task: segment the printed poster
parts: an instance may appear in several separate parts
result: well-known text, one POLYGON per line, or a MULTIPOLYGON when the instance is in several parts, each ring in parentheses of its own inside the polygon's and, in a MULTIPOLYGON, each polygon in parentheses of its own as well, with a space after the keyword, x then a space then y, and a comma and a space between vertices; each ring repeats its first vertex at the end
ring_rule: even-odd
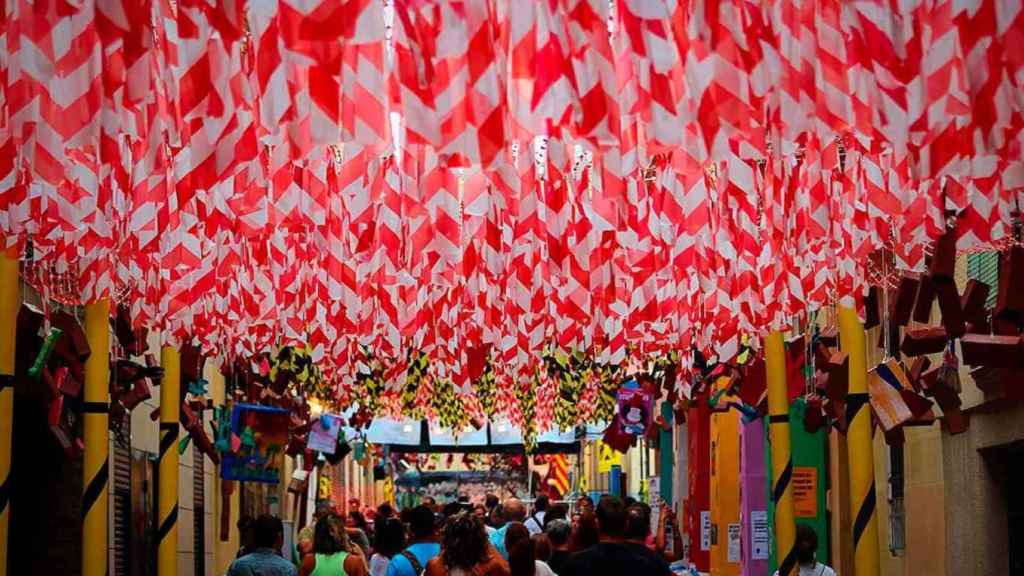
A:
POLYGON ((752 548, 751 555, 751 560, 768 560, 769 556, 770 536, 767 511, 761 510, 755 510, 750 512, 751 536, 751 544, 752 548))
POLYGON ((660 507, 661 501, 660 476, 653 476, 648 479, 647 500, 647 504, 654 508, 660 507))
POLYGON ((817 515, 817 467, 794 467, 792 480, 793 484, 793 493, 795 516, 799 518, 815 518, 817 515))
POLYGON ((741 531, 739 523, 729 523, 728 528, 727 557, 727 561, 731 563, 740 563, 741 541, 741 531))
MULTIPOLYGON (((660 528, 661 516, 661 507, 653 504, 650 511, 650 526, 651 534, 657 534, 658 529, 660 528)), ((671 542, 672 538, 670 533, 666 532, 666 542, 671 542)))
POLYGON ((710 551, 712 544, 712 525, 710 515, 710 511, 705 510, 700 512, 701 540, 700 546, 702 551, 710 551))

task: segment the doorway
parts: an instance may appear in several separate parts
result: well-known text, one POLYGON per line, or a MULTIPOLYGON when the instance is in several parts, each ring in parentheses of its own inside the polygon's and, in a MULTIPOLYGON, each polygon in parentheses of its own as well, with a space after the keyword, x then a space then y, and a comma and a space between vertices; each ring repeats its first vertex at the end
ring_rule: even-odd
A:
POLYGON ((16 393, 14 401, 9 505, 10 511, 7 573, 12 575, 45 574, 59 574, 73 576, 81 573, 81 523, 82 457, 68 457, 48 426, 47 404, 32 395, 16 393))
POLYGON ((1024 576, 1024 493, 1018 488, 1024 484, 1024 445, 1017 444, 1010 447, 1004 457, 1007 466, 1004 490, 1007 500, 1007 531, 1009 558, 1009 576, 1024 576))
MULTIPOLYGON (((1024 440, 1006 444, 985 448, 979 451, 1005 505, 1006 514, 1007 576, 1024 576, 1024 496, 1019 488, 1024 482, 1024 440)), ((998 522, 999 518, 993 518, 992 522, 998 522)))

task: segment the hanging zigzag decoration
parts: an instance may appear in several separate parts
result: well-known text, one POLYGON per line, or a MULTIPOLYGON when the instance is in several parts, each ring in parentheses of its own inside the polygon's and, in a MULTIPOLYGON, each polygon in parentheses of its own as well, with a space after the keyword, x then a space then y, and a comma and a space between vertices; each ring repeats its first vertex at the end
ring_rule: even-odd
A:
POLYGON ((576 354, 568 355, 556 352, 545 357, 549 376, 557 382, 558 394, 555 405, 555 422, 560 429, 568 429, 577 425, 580 408, 579 403, 582 394, 586 376, 580 361, 580 356, 576 354))
POLYGON ((432 408, 437 417, 438 422, 444 427, 459 432, 470 423, 461 397, 457 395, 451 380, 446 379, 437 382, 432 400, 432 408))
POLYGON ((404 385, 401 394, 401 403, 403 412, 411 417, 423 418, 416 403, 419 388, 423 381, 429 359, 427 356, 410 352, 411 360, 410 360, 404 385))
MULTIPOLYGON (((286 345, 308 346, 330 396, 353 401, 366 349, 381 360, 370 392, 396 403, 384 390, 410 348, 429 357, 425 385, 445 376, 463 394, 471 382, 469 352, 491 346, 496 406, 505 408, 515 389, 533 387, 548 344, 594 357, 599 387, 608 387, 630 348, 654 355, 696 348, 727 361, 738 351, 740 335, 785 328, 791 319, 841 298, 861 304, 870 253, 891 248, 900 269, 923 271, 928 245, 946 231, 946 210, 951 211, 954 250, 1006 249, 1013 243, 1011 213, 1022 204, 1024 116, 1023 10, 1019 3, 993 0, 849 3, 727 0, 712 3, 585 0, 397 3, 348 0, 272 0, 141 2, 83 0, 41 10, 9 5, 0 32, 9 55, 0 67, 0 211, 0 237, 26 257, 25 277, 43 295, 78 304, 108 297, 131 312, 129 331, 154 328, 174 344, 194 343, 206 355, 248 359, 286 345)), ((606 389, 596 413, 608 417, 606 389)))
POLYGON ((610 366, 604 365, 597 368, 595 372, 595 376, 598 380, 599 390, 596 407, 592 416, 592 421, 599 422, 611 422, 615 413, 616 405, 616 395, 618 390, 621 385, 621 379, 622 371, 616 366, 610 366))
POLYGON ((482 412, 487 419, 492 419, 496 414, 496 392, 495 387, 496 381, 494 367, 492 362, 489 357, 481 376, 475 383, 474 390, 482 412))

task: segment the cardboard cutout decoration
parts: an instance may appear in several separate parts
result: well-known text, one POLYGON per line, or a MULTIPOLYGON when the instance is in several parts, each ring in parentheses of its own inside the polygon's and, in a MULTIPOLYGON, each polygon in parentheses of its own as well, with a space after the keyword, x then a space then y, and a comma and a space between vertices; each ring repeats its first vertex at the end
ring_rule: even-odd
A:
POLYGON ((275 484, 280 481, 280 472, 283 461, 285 446, 288 440, 289 412, 283 409, 259 405, 245 404, 236 404, 232 414, 232 432, 240 438, 240 444, 237 451, 225 454, 221 470, 221 479, 270 483, 275 484))

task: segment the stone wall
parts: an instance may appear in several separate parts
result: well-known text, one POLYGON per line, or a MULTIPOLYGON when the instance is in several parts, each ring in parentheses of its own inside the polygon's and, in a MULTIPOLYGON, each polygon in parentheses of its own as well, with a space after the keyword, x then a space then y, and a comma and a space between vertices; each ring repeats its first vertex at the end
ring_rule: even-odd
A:
POLYGON ((962 574, 1002 576, 1008 573, 1007 504, 1000 478, 999 455, 987 459, 981 451, 990 451, 1024 440, 1024 406, 1018 405, 992 413, 975 412, 971 414, 970 429, 964 434, 953 436, 944 433, 942 439, 945 487, 946 546, 945 551, 948 574, 962 574))

